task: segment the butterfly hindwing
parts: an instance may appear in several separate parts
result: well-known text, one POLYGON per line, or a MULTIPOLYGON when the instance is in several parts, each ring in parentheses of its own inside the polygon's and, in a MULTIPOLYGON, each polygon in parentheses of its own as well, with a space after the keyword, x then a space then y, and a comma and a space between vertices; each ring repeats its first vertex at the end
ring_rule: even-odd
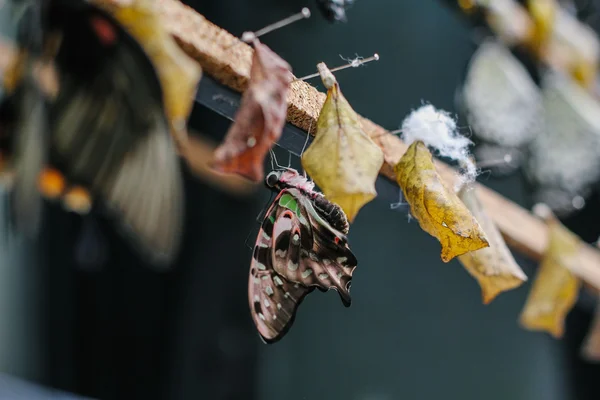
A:
MULTIPOLYGON (((250 271, 249 282, 249 301, 252 318, 263 340, 268 343, 272 343, 284 336, 293 323, 296 311, 303 298, 314 289, 291 282, 276 272, 273 268, 273 239, 274 226, 278 224, 276 218, 277 214, 281 212, 276 200, 270 208, 261 227, 254 250, 250 271)), ((284 244, 281 239, 279 245, 284 244)), ((288 218, 280 216, 284 220, 288 218)))

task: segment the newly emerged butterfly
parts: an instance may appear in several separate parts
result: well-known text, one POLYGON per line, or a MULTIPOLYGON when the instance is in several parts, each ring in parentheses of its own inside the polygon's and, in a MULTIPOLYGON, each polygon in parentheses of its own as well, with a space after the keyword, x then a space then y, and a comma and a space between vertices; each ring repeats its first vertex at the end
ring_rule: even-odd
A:
POLYGON ((333 288, 338 292, 344 305, 348 308, 351 304, 350 291, 352 275, 357 265, 356 258, 348 246, 347 239, 349 228, 348 220, 340 207, 329 201, 320 193, 314 190, 314 183, 290 168, 270 172, 265 179, 266 186, 279 193, 265 215, 253 252, 249 278, 248 292, 251 315, 261 337, 267 343, 276 342, 285 335, 293 323, 296 311, 305 296, 317 288, 323 292, 333 288))

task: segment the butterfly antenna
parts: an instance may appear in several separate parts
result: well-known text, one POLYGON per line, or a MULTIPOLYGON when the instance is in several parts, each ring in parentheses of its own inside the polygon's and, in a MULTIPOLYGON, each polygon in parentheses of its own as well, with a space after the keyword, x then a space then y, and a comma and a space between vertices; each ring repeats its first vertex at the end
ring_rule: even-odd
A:
POLYGON ((308 8, 304 7, 301 11, 288 17, 267 26, 261 29, 254 32, 247 31, 243 33, 241 40, 247 43, 251 42, 255 39, 266 34, 281 28, 300 20, 309 18, 311 16, 311 12, 308 8))
POLYGON ((270 154, 272 159, 272 163, 274 160, 274 163, 278 170, 279 169, 285 169, 284 167, 279 164, 275 153, 273 149, 270 149, 270 154))
POLYGON ((291 169, 292 157, 292 153, 290 152, 288 152, 288 165, 286 169, 291 169))

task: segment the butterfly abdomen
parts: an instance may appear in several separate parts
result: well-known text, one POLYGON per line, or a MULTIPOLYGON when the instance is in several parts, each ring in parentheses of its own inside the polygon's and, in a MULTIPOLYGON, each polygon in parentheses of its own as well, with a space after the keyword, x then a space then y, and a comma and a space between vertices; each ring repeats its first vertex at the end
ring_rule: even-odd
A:
POLYGON ((349 223, 347 218, 341 207, 331 202, 320 193, 316 192, 312 192, 317 195, 312 198, 316 209, 320 214, 331 226, 345 235, 347 235, 349 231, 349 223))

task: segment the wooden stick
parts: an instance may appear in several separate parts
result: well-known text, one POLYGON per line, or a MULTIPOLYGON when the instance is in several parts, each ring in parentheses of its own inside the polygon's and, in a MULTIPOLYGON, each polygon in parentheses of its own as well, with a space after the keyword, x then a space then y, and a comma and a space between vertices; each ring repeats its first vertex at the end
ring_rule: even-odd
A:
MULTIPOLYGON (((239 39, 209 21, 189 7, 176 0, 158 0, 157 3, 164 17, 165 24, 183 49, 201 64, 205 72, 223 84, 241 93, 248 84, 253 49, 244 43, 240 43, 232 47, 239 39)), ((478 183, 477 190, 481 201, 489 214, 498 226, 508 244, 517 251, 535 260, 540 259, 546 247, 547 241, 547 229, 543 222, 526 210, 495 192, 478 183)), ((304 81, 294 81, 288 96, 288 121, 307 132, 311 126, 316 128, 316 121, 326 96, 304 81)), ((395 182, 394 167, 408 147, 398 137, 391 135, 383 128, 369 120, 361 117, 363 128, 383 150, 385 157, 385 162, 380 173, 395 182)), ((600 251, 585 243, 581 255, 581 262, 574 272, 594 287, 600 288, 600 251)), ((436 167, 451 188, 457 176, 455 169, 437 160, 436 167)))

